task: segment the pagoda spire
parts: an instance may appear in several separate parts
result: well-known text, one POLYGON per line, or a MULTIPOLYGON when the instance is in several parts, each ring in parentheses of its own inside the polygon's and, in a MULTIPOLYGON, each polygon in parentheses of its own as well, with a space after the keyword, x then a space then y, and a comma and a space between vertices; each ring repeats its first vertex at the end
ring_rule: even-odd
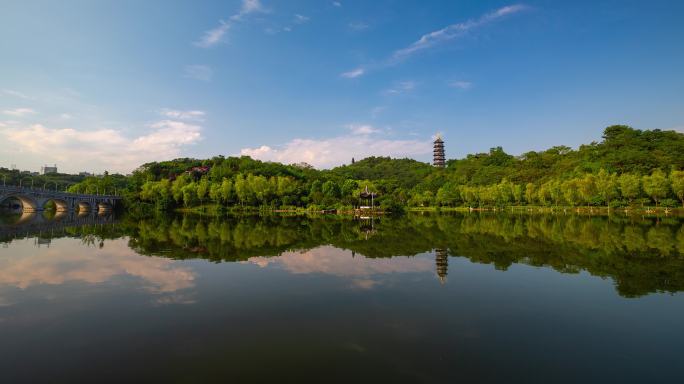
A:
POLYGON ((444 168, 445 166, 445 157, 444 142, 442 139, 441 135, 437 135, 437 136, 434 142, 433 159, 433 164, 435 167, 444 168))

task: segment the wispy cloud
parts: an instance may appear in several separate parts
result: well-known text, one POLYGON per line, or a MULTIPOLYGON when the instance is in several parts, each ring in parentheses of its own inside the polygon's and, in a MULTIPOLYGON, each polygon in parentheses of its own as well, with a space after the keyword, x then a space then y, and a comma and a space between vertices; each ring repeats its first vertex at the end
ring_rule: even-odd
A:
POLYGON ((194 43, 197 47, 207 48, 211 47, 223 41, 223 38, 227 31, 232 27, 232 23, 241 21, 246 16, 253 13, 261 12, 265 12, 266 10, 259 0, 243 0, 241 8, 237 13, 229 17, 228 21, 220 20, 218 26, 212 29, 205 31, 204 35, 199 40, 194 43))
POLYGON ((405 93, 412 91, 416 87, 417 83, 414 81, 403 81, 396 83, 393 87, 384 91, 385 94, 391 95, 395 95, 405 93))
POLYGON ((189 65, 184 68, 185 73, 185 77, 207 82, 210 81, 213 75, 213 70, 209 66, 203 65, 189 65))
POLYGON ((376 118, 386 110, 387 110, 387 107, 385 106, 377 106, 371 109, 371 117, 375 119, 376 118))
POLYGON ((352 22, 348 23, 348 28, 354 31, 361 31, 365 30, 369 28, 369 26, 367 23, 361 22, 352 22))
POLYGON ((368 124, 349 124, 347 127, 353 135, 368 135, 381 132, 380 131, 380 130, 368 124))
POLYGON ((302 24, 307 22, 311 19, 309 17, 299 14, 295 14, 294 17, 294 21, 292 21, 296 24, 302 24))
POLYGON ((355 70, 364 69, 359 76, 365 74, 371 68, 375 69, 389 66, 397 64, 410 57, 420 52, 447 42, 464 36, 471 31, 492 23, 510 15, 516 14, 528 9, 528 5, 516 4, 503 7, 489 13, 482 15, 481 17, 450 25, 423 35, 415 42, 403 48, 394 51, 391 56, 380 63, 372 66, 364 66, 355 70))
POLYGON ((332 4, 332 5, 336 7, 340 7, 342 6, 341 2, 337 1, 333 1, 332 4))
POLYGON ((361 76, 365 73, 365 69, 363 68, 359 68, 346 72, 342 73, 340 76, 346 78, 356 78, 361 76))
POLYGON ((22 117, 36 113, 33 109, 29 108, 17 108, 15 109, 5 110, 4 109, 3 114, 16 117, 22 117))
POLYGON ((290 141, 281 146, 275 147, 264 145, 254 148, 243 148, 239 154, 266 161, 275 161, 285 163, 296 163, 305 162, 319 168, 327 168, 348 163, 352 157, 361 158, 372 156, 410 157, 429 154, 432 150, 431 140, 395 140, 376 135, 380 131, 369 124, 353 124, 348 126, 350 133, 326 139, 308 139, 298 138, 290 141))
POLYGON ((205 112, 200 110, 179 110, 164 108, 159 111, 160 115, 169 118, 174 119, 194 121, 203 121, 205 116, 205 112))
POLYGON ((1 93, 2 93, 9 96, 15 97, 26 100, 32 99, 32 98, 25 94, 15 90, 7 89, 3 89, 1 93))
POLYGON ((454 81, 449 83, 448 82, 448 86, 454 88, 465 90, 469 89, 472 87, 472 83, 467 81, 454 81))
POLYGON ((267 34, 274 35, 283 32, 290 32, 294 30, 297 26, 305 24, 310 21, 310 17, 305 16, 300 14, 295 14, 290 22, 282 26, 273 26, 269 27, 264 30, 267 34))
POLYGON ((230 29, 231 25, 223 20, 220 20, 220 25, 217 27, 210 30, 207 30, 199 41, 195 42, 195 45, 203 48, 207 48, 215 45, 221 41, 226 32, 230 29))

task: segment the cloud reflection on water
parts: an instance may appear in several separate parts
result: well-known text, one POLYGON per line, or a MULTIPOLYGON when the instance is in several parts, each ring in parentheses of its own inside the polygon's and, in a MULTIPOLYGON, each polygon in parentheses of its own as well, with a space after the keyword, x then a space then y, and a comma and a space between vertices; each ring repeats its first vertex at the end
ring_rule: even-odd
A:
POLYGON ((286 252, 277 257, 251 257, 248 262, 265 268, 275 266, 280 267, 293 274, 301 274, 322 273, 350 279, 353 287, 361 289, 371 289, 380 283, 377 276, 395 273, 430 272, 434 271, 434 259, 418 257, 368 258, 361 255, 354 257, 351 251, 328 246, 324 246, 301 252, 286 252))
MULTIPOLYGON (((86 247, 70 240, 39 248, 28 242, 17 242, 13 244, 12 253, 6 253, 0 259, 0 286, 10 286, 24 290, 37 285, 60 285, 70 282, 82 282, 90 284, 100 284, 110 281, 117 276, 129 276, 138 278, 143 289, 153 294, 172 296, 172 293, 194 287, 195 274, 193 270, 176 261, 162 258, 141 256, 128 247, 125 239, 108 241, 104 248, 86 247)), ((182 300, 166 298, 158 298, 159 303, 176 302, 188 302, 187 298, 182 300)))

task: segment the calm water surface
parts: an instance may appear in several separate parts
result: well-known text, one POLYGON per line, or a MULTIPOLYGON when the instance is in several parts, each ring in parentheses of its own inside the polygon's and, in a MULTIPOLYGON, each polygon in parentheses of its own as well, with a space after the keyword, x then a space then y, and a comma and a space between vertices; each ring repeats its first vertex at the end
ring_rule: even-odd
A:
POLYGON ((433 383, 476 382, 680 382, 684 371, 684 220, 676 218, 546 216, 534 215, 414 215, 368 220, 334 217, 246 217, 242 218, 162 217, 146 219, 99 217, 5 217, 0 220, 0 375, 3 383, 42 382, 418 382, 433 383))

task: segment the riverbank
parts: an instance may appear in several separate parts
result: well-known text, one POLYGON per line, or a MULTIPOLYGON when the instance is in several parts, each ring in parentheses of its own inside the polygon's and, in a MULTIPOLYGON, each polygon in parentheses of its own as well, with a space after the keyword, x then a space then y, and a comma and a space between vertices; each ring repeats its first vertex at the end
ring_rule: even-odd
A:
POLYGON ((383 211, 379 207, 375 210, 365 209, 321 209, 317 207, 304 208, 298 207, 290 207, 277 209, 269 207, 242 207, 238 206, 226 207, 215 204, 207 204, 194 207, 178 208, 175 212, 210 215, 221 215, 234 213, 263 214, 328 214, 365 216, 370 215, 382 215, 409 212, 451 212, 472 213, 479 212, 502 213, 530 213, 598 215, 623 214, 628 215, 663 215, 684 216, 684 209, 680 208, 630 207, 611 208, 605 207, 578 207, 560 206, 556 207, 540 206, 477 207, 404 207, 403 212, 395 212, 383 211))

